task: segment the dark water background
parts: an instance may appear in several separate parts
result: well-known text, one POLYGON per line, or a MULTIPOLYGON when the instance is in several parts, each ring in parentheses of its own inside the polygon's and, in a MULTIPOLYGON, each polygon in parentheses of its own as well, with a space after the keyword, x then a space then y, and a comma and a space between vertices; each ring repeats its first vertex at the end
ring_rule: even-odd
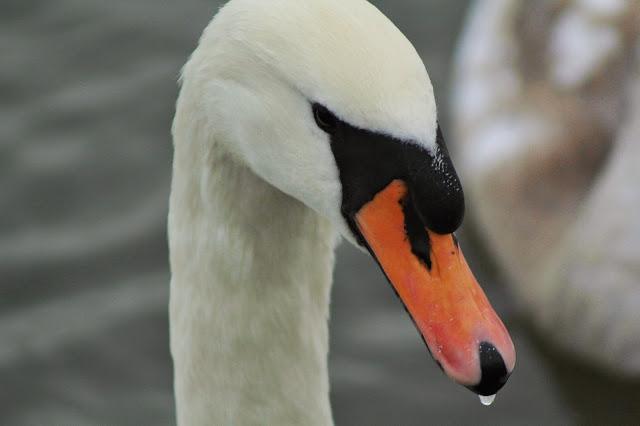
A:
MULTIPOLYGON (((168 275, 165 228, 171 157, 170 129, 178 72, 207 22, 219 6, 220 1, 94 0, 2 0, 0 4, 0 273, 0 425, 161 425, 174 423, 167 317, 168 275)), ((519 355, 516 373, 491 408, 481 406, 476 396, 448 381, 432 362, 411 323, 372 260, 344 244, 339 251, 333 299, 331 368, 332 398, 337 425, 506 424, 632 424, 638 417, 639 390, 555 355, 520 322, 507 294, 467 231, 464 241, 468 257, 494 304, 513 333, 519 355)), ((445 129, 447 92, 450 61, 468 2, 460 0, 389 0, 374 2, 412 39, 427 65, 435 85, 445 129)))

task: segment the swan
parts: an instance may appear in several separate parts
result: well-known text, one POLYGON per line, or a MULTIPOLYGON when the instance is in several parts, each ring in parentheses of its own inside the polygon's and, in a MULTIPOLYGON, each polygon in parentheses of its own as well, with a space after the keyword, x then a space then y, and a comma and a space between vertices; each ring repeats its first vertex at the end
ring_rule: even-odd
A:
POLYGON ((480 395, 494 395, 504 384, 515 366, 515 351, 511 338, 469 270, 453 233, 460 226, 464 211, 464 195, 439 129, 433 89, 424 65, 412 45, 383 14, 365 0, 230 0, 213 18, 184 68, 173 127, 174 157, 168 224, 171 274, 170 295, 170 336, 178 424, 184 425, 209 424, 332 425, 327 367, 329 306, 335 248, 342 236, 375 257, 418 328, 434 360, 449 377, 480 395))
POLYGON ((459 148, 460 170, 466 182, 473 219, 501 269, 514 296, 535 326, 561 349, 612 372, 629 377, 640 377, 640 268, 640 201, 638 160, 640 156, 640 56, 640 3, 621 0, 584 0, 527 2, 522 0, 480 0, 472 8, 456 59, 453 108, 455 148, 459 148))

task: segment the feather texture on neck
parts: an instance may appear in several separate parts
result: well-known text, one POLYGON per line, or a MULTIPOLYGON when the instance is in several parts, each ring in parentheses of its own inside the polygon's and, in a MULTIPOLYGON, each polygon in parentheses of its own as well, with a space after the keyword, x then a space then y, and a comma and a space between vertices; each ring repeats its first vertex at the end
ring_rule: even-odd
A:
POLYGON ((327 221, 301 203, 268 184, 226 154, 220 145, 203 142, 204 129, 198 128, 197 119, 179 114, 174 125, 176 147, 169 224, 172 275, 171 290, 171 347, 175 365, 175 383, 179 424, 313 424, 324 425, 332 423, 328 394, 329 387, 327 369, 329 297, 337 234, 327 221))

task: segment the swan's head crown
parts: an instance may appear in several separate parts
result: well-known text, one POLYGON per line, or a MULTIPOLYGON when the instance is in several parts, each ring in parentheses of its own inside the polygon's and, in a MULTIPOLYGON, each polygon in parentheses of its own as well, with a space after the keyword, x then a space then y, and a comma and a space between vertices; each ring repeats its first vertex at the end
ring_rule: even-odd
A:
MULTIPOLYGON (((344 120, 358 127, 389 134, 401 140, 410 140, 428 147, 433 147, 436 129, 436 109, 432 86, 424 65, 411 43, 383 14, 365 0, 274 0, 270 1, 248 0, 234 0, 227 5, 216 18, 220 25, 210 27, 202 41, 216 43, 224 39, 229 52, 236 54, 238 61, 235 66, 253 67, 282 80, 302 96, 325 105, 344 120)), ((224 66, 233 66, 227 56, 224 66)))
POLYGON ((425 67, 413 46, 385 16, 365 0, 233 0, 223 7, 203 34, 200 45, 183 71, 183 91, 194 104, 191 110, 204 112, 203 121, 212 123, 207 131, 264 179, 333 220, 338 220, 341 195, 339 176, 331 150, 328 135, 317 127, 311 107, 315 103, 325 106, 343 122, 357 128, 388 136, 399 143, 409 143, 430 152, 436 152, 437 120, 433 89, 425 67))

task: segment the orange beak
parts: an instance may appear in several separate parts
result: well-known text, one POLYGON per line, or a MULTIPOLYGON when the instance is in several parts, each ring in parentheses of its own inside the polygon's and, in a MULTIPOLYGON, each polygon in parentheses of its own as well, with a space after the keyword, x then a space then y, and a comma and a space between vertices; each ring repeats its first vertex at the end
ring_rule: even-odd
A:
POLYGON ((504 325, 493 309, 469 268, 453 234, 438 235, 419 225, 418 231, 423 233, 423 256, 416 255, 416 245, 410 241, 406 208, 402 206, 409 195, 406 184, 400 180, 395 180, 360 209, 355 217, 357 227, 414 321, 435 360, 450 378, 482 395, 493 395, 504 385, 514 368, 516 359, 514 345, 504 325))

